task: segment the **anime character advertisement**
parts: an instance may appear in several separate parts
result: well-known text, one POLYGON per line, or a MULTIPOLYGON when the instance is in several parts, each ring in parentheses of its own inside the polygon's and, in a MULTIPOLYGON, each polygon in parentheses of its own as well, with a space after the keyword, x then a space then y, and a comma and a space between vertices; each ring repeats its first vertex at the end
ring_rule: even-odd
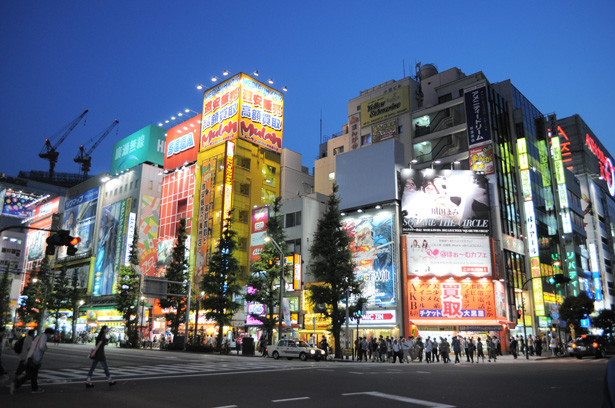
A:
MULTIPOLYGON (((66 201, 65 206, 62 225, 62 230, 68 230, 71 236, 81 237, 81 241, 77 246, 77 253, 83 253, 91 249, 94 235, 99 188, 94 188, 78 196, 66 201)), ((65 256, 66 252, 66 247, 61 247, 59 256, 65 256)))
MULTIPOLYGON (((43 258, 46 247, 46 238, 50 235, 49 231, 32 229, 27 233, 27 254, 26 258, 27 262, 32 262, 43 258)), ((51 226, 51 218, 46 218, 30 225, 32 228, 49 229, 51 226)))
POLYGON ((146 276, 156 276, 157 248, 157 242, 159 225, 160 199, 153 196, 143 195, 141 199, 141 213, 139 225, 139 252, 140 256, 139 261, 140 270, 146 276))
POLYGON ((350 237, 350 247, 355 265, 355 275, 358 280, 363 281, 363 293, 370 305, 396 305, 396 264, 394 254, 394 228, 393 224, 394 216, 393 212, 389 210, 381 210, 373 213, 366 213, 345 217, 343 221, 343 227, 350 237))
POLYGON ((121 250, 118 244, 118 238, 121 238, 120 225, 120 221, 122 206, 122 202, 117 202, 106 207, 102 210, 100 223, 98 233, 98 245, 96 251, 96 258, 94 272, 92 294, 96 296, 112 294, 115 271, 116 254, 121 250))
POLYGON ((402 197, 402 207, 403 225, 402 230, 404 234, 417 232, 430 233, 468 233, 485 234, 489 233, 489 198, 487 192, 488 182, 484 175, 476 174, 472 171, 441 170, 437 171, 430 169, 418 171, 411 169, 403 169, 401 173, 402 197))
POLYGON ((458 318, 477 319, 496 319, 496 313, 494 297, 494 291, 492 282, 486 279, 457 281, 452 279, 440 280, 436 278, 424 279, 415 278, 408 281, 408 312, 409 319, 426 318, 447 318, 454 319, 458 318))

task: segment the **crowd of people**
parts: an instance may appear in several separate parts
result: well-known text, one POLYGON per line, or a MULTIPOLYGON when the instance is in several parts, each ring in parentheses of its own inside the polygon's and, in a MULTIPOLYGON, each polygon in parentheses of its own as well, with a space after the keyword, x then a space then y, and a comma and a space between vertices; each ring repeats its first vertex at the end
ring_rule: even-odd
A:
POLYGON ((359 337, 355 342, 355 350, 357 361, 363 361, 401 363, 409 363, 415 360, 419 362, 435 363, 441 361, 446 364, 451 362, 451 352, 455 358, 454 364, 461 363, 463 358, 472 363, 486 360, 496 362, 498 356, 502 355, 501 345, 497 336, 476 337, 476 341, 473 337, 453 336, 450 340, 446 337, 435 337, 428 336, 425 340, 421 337, 397 338, 387 336, 385 339, 382 335, 376 338, 359 337))

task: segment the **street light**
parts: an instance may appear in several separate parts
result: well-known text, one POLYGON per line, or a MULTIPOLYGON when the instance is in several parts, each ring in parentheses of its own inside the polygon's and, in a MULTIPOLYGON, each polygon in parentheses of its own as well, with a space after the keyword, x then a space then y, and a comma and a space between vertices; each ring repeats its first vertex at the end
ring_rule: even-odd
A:
POLYGON ((76 312, 73 316, 73 323, 72 338, 72 342, 75 343, 76 341, 76 328, 77 330, 76 318, 78 321, 79 316, 79 312, 80 308, 85 302, 82 298, 78 303, 76 308, 76 312))
POLYGON ((282 328, 283 302, 284 280, 284 253, 279 245, 272 237, 266 236, 264 240, 267 242, 271 241, 275 247, 280 253, 280 263, 281 267, 280 276, 280 286, 279 309, 279 314, 278 329, 279 333, 278 336, 278 340, 281 340, 282 328))

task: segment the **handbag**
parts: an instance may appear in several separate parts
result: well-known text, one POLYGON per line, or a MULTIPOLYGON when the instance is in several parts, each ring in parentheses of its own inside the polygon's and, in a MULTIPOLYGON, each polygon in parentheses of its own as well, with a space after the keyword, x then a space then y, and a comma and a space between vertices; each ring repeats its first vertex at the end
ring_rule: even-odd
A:
POLYGON ((96 347, 91 349, 89 353, 89 357, 90 359, 94 359, 97 351, 100 346, 100 344, 103 342, 99 342, 96 347))

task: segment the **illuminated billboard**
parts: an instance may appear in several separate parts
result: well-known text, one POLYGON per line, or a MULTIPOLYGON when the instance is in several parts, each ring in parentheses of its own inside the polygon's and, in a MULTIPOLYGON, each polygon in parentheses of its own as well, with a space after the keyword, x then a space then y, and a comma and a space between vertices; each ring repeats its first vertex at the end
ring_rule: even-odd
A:
POLYGON ((473 276, 478 277, 491 276, 492 271, 489 238, 485 237, 451 236, 439 236, 415 234, 407 237, 407 255, 408 275, 446 277, 452 276, 457 277, 473 276))
POLYGON ((487 176, 495 173, 493 158, 493 148, 491 142, 489 144, 475 148, 469 149, 469 158, 470 170, 479 171, 484 172, 487 176))
POLYGON ((232 208, 233 191, 234 169, 235 143, 228 140, 226 148, 225 160, 224 179, 223 184, 224 188, 223 197, 223 207, 222 212, 225 225, 226 225, 226 221, 232 208))
POLYGON ((348 233, 350 240, 350 248, 355 266, 354 272, 356 279, 363 282, 363 294, 367 299, 369 305, 395 305, 397 301, 396 295, 397 285, 397 267, 396 263, 394 238, 397 234, 394 222, 395 217, 393 211, 384 209, 375 212, 356 214, 342 218, 343 229, 348 233))
MULTIPOLYGON (((81 237, 81 241, 77 246, 77 254, 86 252, 92 248, 96 218, 96 211, 98 203, 99 188, 94 188, 74 198, 67 200, 65 204, 62 225, 62 229, 70 231, 71 236, 81 237)), ((66 248, 62 246, 61 253, 63 257, 66 253, 66 248)))
POLYGON ((110 173, 113 174, 126 170, 144 162, 148 162, 162 166, 164 163, 165 141, 165 129, 153 125, 149 125, 114 144, 110 173))
POLYGON ((146 276, 156 276, 157 249, 156 242, 159 230, 160 198, 149 196, 144 194, 141 198, 139 229, 139 239, 138 243, 139 249, 139 262, 140 272, 146 276))
POLYGON ((29 204, 36 200, 38 196, 31 194, 10 190, 12 189, 7 189, 5 192, 2 210, 2 214, 12 216, 23 218, 26 218, 30 216, 32 212, 32 208, 29 208, 29 204))
POLYGON ((197 229, 195 271, 195 275, 198 276, 204 272, 209 249, 210 239, 209 230, 210 232, 213 215, 213 209, 211 203, 214 197, 214 189, 216 182, 217 158, 209 158, 202 161, 200 167, 201 171, 200 178, 200 187, 198 199, 198 208, 197 229))
POLYGON ((465 170, 439 170, 427 169, 423 170, 403 169, 401 173, 402 199, 401 207, 403 220, 402 233, 466 233, 489 234, 489 200, 487 191, 488 181, 484 175, 465 170))
POLYGON ((268 212, 268 207, 262 207, 252 210, 251 237, 250 247, 251 251, 250 258, 250 263, 252 263, 259 260, 265 245, 265 237, 267 232, 268 212))
POLYGON ((51 228, 52 218, 48 217, 31 224, 29 226, 33 228, 44 229, 46 230, 37 230, 33 229, 28 231, 26 242, 26 262, 32 262, 43 258, 45 254, 46 244, 46 239, 51 234, 47 230, 51 228))
POLYGON ((32 222, 39 220, 48 216, 54 213, 58 212, 60 199, 59 197, 58 197, 39 205, 33 210, 32 215, 27 221, 32 222))
POLYGON ((207 90, 204 95, 201 128, 201 135, 200 149, 204 150, 222 142, 239 137, 258 145, 277 152, 281 152, 282 144, 283 116, 284 102, 282 93, 242 73, 241 73, 207 90))
POLYGON ((481 84, 464 90, 464 98, 466 114, 466 119, 468 135, 468 144, 470 148, 491 142, 489 110, 487 95, 487 88, 485 83, 481 84))
POLYGON ((408 281, 408 298, 407 307, 409 319, 496 319, 496 312, 493 283, 485 278, 472 280, 468 279, 459 280, 455 279, 420 278, 416 277, 408 281))
POLYGON ((404 113, 409 112, 410 108, 409 97, 409 87, 405 86, 387 93, 379 97, 370 100, 361 104, 360 108, 361 116, 361 126, 364 127, 389 119, 404 113))
POLYGON ((197 160, 198 149, 198 145, 200 137, 200 129, 201 115, 198 115, 172 128, 167 131, 164 161, 164 169, 174 169, 183 166, 186 162, 191 163, 197 160))

